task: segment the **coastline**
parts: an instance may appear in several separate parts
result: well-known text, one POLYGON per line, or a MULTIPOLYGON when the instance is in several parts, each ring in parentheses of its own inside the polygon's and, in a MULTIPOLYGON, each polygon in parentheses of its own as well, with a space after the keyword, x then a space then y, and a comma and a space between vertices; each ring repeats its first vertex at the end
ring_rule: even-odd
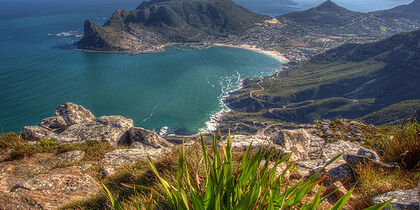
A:
POLYGON ((268 55, 274 57, 279 60, 280 60, 284 63, 287 63, 291 61, 287 58, 281 53, 277 51, 273 50, 269 50, 246 44, 234 45, 230 44, 216 43, 215 43, 211 45, 213 46, 226 47, 238 48, 255 51, 260 53, 268 55))
MULTIPOLYGON (((179 135, 175 133, 163 136, 161 137, 196 137, 202 134, 204 135, 209 134, 216 131, 220 121, 224 115, 230 112, 231 110, 224 102, 225 99, 230 96, 232 92, 239 90, 243 87, 243 81, 248 78, 240 79, 240 83, 237 87, 230 91, 226 94, 220 97, 219 102, 220 100, 221 110, 217 112, 210 115, 210 119, 205 122, 205 126, 199 130, 199 132, 194 134, 188 135, 179 135)), ((253 51, 267 55, 272 57, 280 61, 285 64, 291 61, 281 53, 277 51, 273 50, 269 50, 246 44, 235 45, 229 44, 218 43, 214 43, 207 46, 210 47, 214 46, 217 47, 227 47, 244 49, 253 51)), ((130 53, 139 54, 145 54, 166 52, 165 47, 169 46, 178 45, 182 45, 182 43, 168 43, 168 44, 160 46, 161 51, 140 51, 136 52, 124 51, 103 51, 80 49, 75 50, 86 52, 101 53, 109 53, 132 54, 130 53)), ((275 74, 282 69, 278 69, 274 74, 275 74)))
MULTIPOLYGON (((225 99, 229 97, 231 93, 241 89, 243 88, 243 81, 248 78, 242 78, 244 79, 240 79, 240 83, 238 87, 230 91, 219 99, 222 108, 220 111, 216 113, 211 115, 209 120, 205 123, 206 127, 206 131, 200 129, 200 133, 209 133, 214 132, 216 131, 219 124, 224 115, 231 111, 231 109, 224 103, 225 99)), ((279 60, 285 64, 291 61, 287 58, 281 53, 277 51, 272 50, 268 50, 245 44, 237 45, 225 44, 219 43, 215 43, 211 45, 210 46, 223 47, 228 47, 244 49, 254 51, 260 53, 265 54, 279 60)), ((274 72, 274 74, 276 74, 281 71, 282 71, 282 67, 274 72)), ((197 134, 193 134, 192 137, 199 135, 197 134)), ((261 76, 264 77, 266 76, 261 76)))

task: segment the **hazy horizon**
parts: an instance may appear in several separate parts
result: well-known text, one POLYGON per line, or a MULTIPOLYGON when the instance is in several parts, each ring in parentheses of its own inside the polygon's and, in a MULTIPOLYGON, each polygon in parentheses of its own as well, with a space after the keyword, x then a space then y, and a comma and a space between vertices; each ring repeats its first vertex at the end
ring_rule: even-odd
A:
MULTIPOLYGON (((95 7, 95 11, 102 10, 111 13, 117 9, 122 9, 131 10, 136 8, 142 1, 136 0, 121 0, 117 1, 113 0, 71 0, 43 0, 2 0, 0 3, 0 19, 20 18, 24 17, 39 16, 62 14, 70 14, 93 10, 92 7, 95 7), (65 1, 70 2, 66 5, 65 1)), ((300 11, 314 7, 322 3, 325 0, 233 0, 238 4, 255 12, 266 15, 276 16, 295 11, 300 11)), ((333 2, 350 10, 361 12, 368 12, 393 8, 396 6, 409 4, 413 0, 371 0, 367 1, 363 0, 333 0, 333 2)))

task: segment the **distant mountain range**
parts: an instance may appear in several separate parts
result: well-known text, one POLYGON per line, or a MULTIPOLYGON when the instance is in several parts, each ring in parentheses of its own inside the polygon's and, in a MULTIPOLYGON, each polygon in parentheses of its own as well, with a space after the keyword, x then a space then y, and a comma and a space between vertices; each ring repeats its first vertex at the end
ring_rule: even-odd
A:
POLYGON ((400 6, 387 10, 372 12, 372 14, 384 17, 388 17, 392 18, 396 16, 400 16, 408 18, 416 18, 420 19, 420 0, 414 0, 413 2, 408 5, 404 5, 400 6))
MULTIPOLYGON (((277 40, 275 36, 280 33, 287 36, 300 35, 326 34, 335 36, 344 34, 368 37, 382 37, 386 35, 392 35, 404 31, 412 30, 413 25, 419 25, 417 19, 420 0, 416 0, 409 5, 402 6, 389 10, 371 13, 360 13, 351 11, 337 5, 329 0, 314 8, 305 11, 292 13, 277 17, 281 23, 287 24, 287 27, 273 30, 267 27, 267 21, 270 17, 257 14, 237 5, 231 0, 152 0, 141 3, 134 11, 125 11, 117 10, 113 15, 102 27, 88 20, 85 21, 83 38, 76 44, 79 49, 98 51, 149 52, 160 52, 168 43, 216 43, 236 42, 240 40, 241 44, 254 44, 246 38, 250 36, 259 39, 270 39, 281 45, 282 39, 277 40), (262 32, 255 34, 251 33, 256 28, 262 32)), ((259 43, 264 46, 270 43, 259 43)))
MULTIPOLYGON (((297 67, 290 68, 273 76, 262 79, 250 79, 245 81, 244 88, 232 94, 226 101, 234 111, 233 116, 241 116, 239 120, 247 121, 258 118, 271 119, 279 119, 286 122, 307 123, 317 119, 323 119, 343 117, 348 118, 359 118, 364 119, 370 123, 379 124, 388 123, 408 117, 410 113, 420 110, 420 73, 420 30, 412 32, 402 33, 381 41, 365 44, 347 44, 314 57, 307 62, 297 67)), ((228 117, 227 121, 233 121, 233 119, 228 117)))

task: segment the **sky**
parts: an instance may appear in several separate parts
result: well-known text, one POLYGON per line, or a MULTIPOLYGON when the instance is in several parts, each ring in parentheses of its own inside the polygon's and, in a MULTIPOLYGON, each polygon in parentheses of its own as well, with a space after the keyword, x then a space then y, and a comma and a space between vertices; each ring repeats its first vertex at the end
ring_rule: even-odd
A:
MULTIPOLYGON (((105 11, 113 11, 117 9, 135 9, 141 2, 141 0, 0 0, 0 19, 17 18, 22 17, 50 15, 83 12, 91 10, 97 11, 102 9, 105 11)), ((324 0, 233 0, 237 3, 253 11, 258 13, 272 16, 276 16, 290 12, 304 10, 321 4, 324 0)), ((399 5, 408 4, 413 0, 332 0, 337 4, 351 10, 361 12, 367 12, 392 8, 399 5)))

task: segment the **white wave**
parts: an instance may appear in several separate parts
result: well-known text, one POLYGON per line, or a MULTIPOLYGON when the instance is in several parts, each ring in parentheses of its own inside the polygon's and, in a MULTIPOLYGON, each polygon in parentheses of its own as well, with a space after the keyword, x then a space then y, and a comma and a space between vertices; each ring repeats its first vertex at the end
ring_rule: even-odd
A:
POLYGON ((166 126, 162 127, 159 131, 159 136, 167 136, 168 134, 169 127, 166 126))
POLYGON ((55 34, 48 33, 49 36, 53 36, 53 35, 58 36, 62 37, 61 36, 65 37, 70 36, 74 36, 79 37, 83 35, 77 32, 79 31, 64 31, 66 32, 62 32, 55 34))
POLYGON ((221 93, 218 98, 220 110, 216 112, 209 115, 209 120, 205 122, 205 127, 199 129, 200 134, 201 133, 205 133, 213 131, 217 130, 218 122, 222 116, 226 113, 230 111, 230 110, 226 105, 223 100, 232 92, 237 90, 241 88, 242 84, 242 81, 240 73, 236 70, 236 75, 221 77, 219 81, 221 88, 221 93))
POLYGON ((153 115, 155 111, 158 106, 159 105, 155 105, 152 110, 149 116, 142 121, 141 123, 143 123, 149 120, 153 115))

